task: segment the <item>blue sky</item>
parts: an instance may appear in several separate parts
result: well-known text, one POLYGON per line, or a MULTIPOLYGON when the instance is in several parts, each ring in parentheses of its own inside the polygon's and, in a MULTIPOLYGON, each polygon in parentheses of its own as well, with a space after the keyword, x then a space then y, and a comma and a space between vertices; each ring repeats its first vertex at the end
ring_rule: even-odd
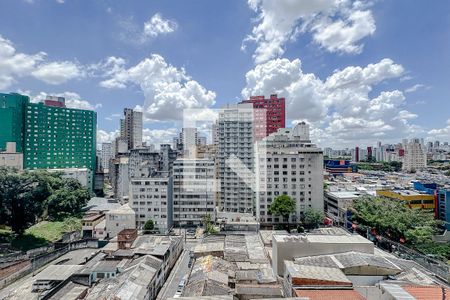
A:
POLYGON ((322 146, 345 147, 374 144, 378 141, 393 142, 413 136, 450 141, 449 91, 450 65, 450 3, 444 0, 411 2, 407 0, 386 1, 290 0, 210 1, 148 1, 4 0, 0 5, 0 92, 19 91, 29 94, 36 102, 49 94, 66 94, 69 106, 94 109, 98 112, 99 141, 111 140, 117 133, 118 118, 124 107, 142 107, 146 116, 144 135, 147 141, 155 143, 169 140, 181 123, 182 108, 216 108, 251 95, 277 93, 286 97, 289 121, 306 120, 311 124, 313 139, 322 146))

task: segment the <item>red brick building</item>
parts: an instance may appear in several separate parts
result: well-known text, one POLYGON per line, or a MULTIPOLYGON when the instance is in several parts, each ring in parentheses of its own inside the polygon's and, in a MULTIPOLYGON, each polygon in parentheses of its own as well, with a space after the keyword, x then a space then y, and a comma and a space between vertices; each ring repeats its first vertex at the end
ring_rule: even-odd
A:
POLYGON ((251 96, 249 100, 244 100, 240 103, 252 103, 254 110, 254 135, 255 141, 259 141, 270 134, 276 132, 280 128, 285 128, 285 98, 278 98, 276 94, 272 94, 267 100, 264 96, 251 96))

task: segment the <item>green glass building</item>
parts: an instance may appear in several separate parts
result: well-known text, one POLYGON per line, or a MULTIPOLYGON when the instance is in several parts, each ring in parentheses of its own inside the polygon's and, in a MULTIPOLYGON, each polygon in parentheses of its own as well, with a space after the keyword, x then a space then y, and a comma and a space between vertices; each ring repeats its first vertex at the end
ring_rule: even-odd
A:
POLYGON ((29 97, 14 93, 10 94, 0 94, 0 152, 6 150, 6 142, 16 142, 16 152, 23 152, 25 116, 25 108, 29 101, 29 97))
POLYGON ((89 182, 93 182, 93 176, 96 165, 96 129, 97 117, 95 111, 67 108, 63 105, 59 107, 42 103, 30 103, 29 97, 16 94, 0 94, 0 149, 6 147, 6 142, 16 142, 17 151, 24 153, 24 169, 53 169, 86 168, 91 171, 89 182))

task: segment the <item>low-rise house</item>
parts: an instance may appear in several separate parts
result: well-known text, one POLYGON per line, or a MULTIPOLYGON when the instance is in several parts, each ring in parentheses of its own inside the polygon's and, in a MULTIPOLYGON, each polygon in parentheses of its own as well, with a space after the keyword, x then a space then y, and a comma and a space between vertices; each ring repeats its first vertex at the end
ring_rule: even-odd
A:
POLYGON ((105 216, 106 224, 106 230, 108 238, 112 238, 116 236, 121 230, 126 229, 136 229, 136 219, 135 212, 128 204, 124 204, 118 208, 108 211, 105 216))
POLYGON ((103 213, 99 213, 97 214, 88 214, 83 217, 82 222, 82 237, 84 238, 88 238, 94 237, 94 235, 95 227, 105 219, 105 215, 103 213))
POLYGON ((120 231, 117 236, 118 249, 130 249, 134 241, 136 240, 137 236, 137 229, 125 229, 121 231, 120 231))

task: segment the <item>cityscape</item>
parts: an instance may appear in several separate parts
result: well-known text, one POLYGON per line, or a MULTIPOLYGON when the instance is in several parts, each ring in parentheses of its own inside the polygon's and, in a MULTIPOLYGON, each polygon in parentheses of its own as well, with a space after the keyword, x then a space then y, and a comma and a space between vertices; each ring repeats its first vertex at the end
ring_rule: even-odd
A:
POLYGON ((268 0, 230 1, 133 1, 17 0, 0 2, 0 9, 11 12, 0 19, 0 299, 144 300, 248 300, 253 299, 344 300, 447 299, 450 295, 450 121, 445 78, 449 78, 449 45, 436 42, 449 34, 449 2, 332 1, 268 0))

